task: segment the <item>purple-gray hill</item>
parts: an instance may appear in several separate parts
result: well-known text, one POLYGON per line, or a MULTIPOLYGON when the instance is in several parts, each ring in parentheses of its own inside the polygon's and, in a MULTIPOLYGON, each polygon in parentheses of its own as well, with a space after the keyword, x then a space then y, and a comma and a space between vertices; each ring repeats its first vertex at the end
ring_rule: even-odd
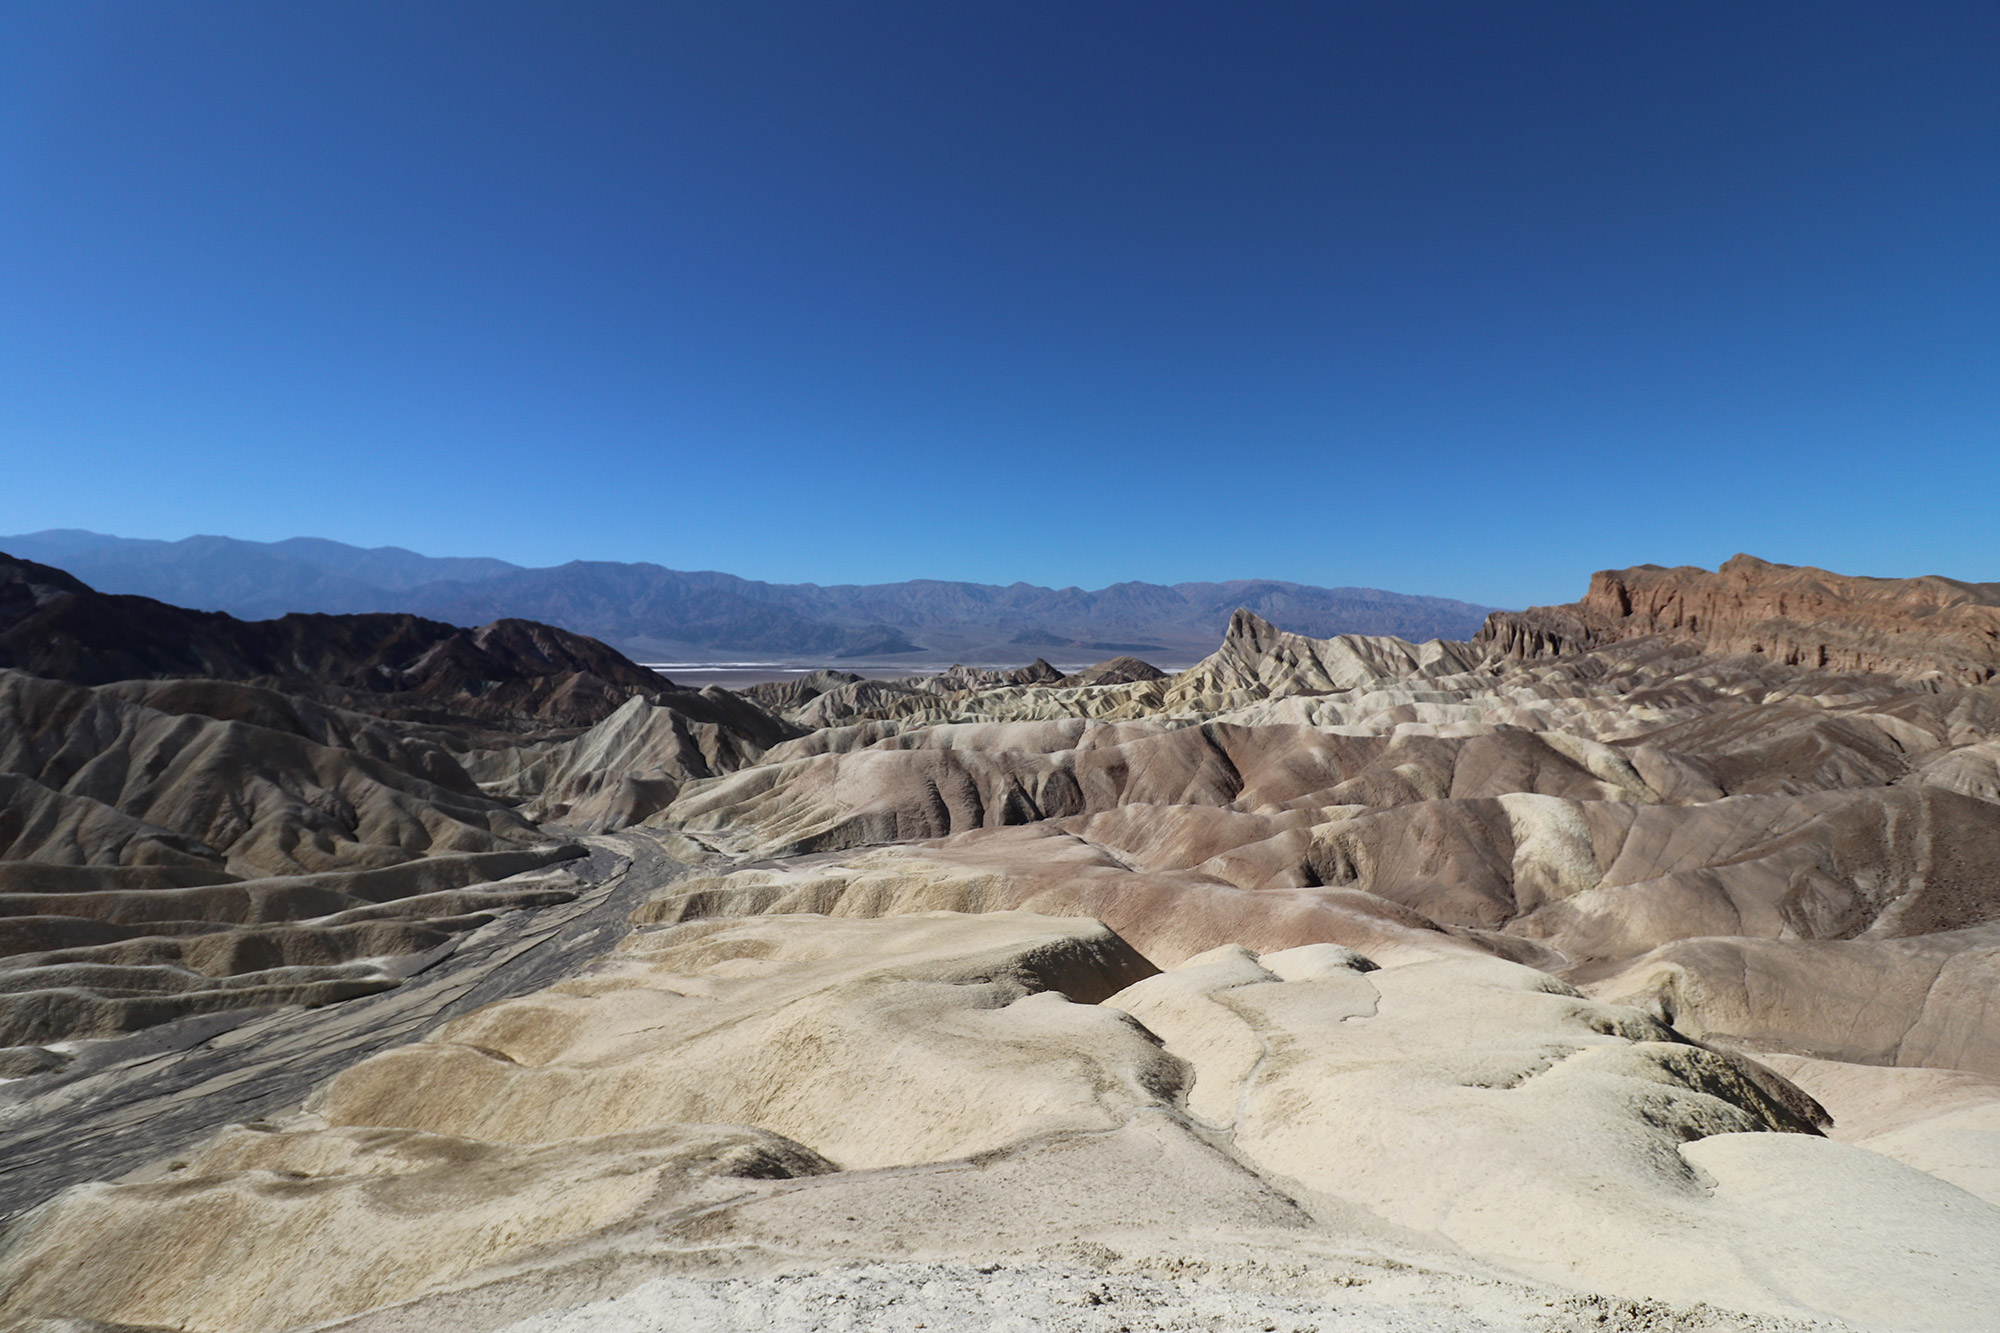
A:
POLYGON ((909 658, 1008 661, 1041 655, 1094 660, 1117 653, 1188 662, 1212 650, 1238 606, 1310 635, 1371 634, 1421 640, 1470 638, 1492 608, 1457 601, 1360 588, 1323 588, 1269 579, 1163 585, 1127 581, 1097 590, 923 580, 881 585, 770 584, 714 572, 676 571, 652 564, 578 561, 551 568, 524 568, 493 559, 436 559, 393 547, 364 549, 312 537, 264 544, 208 535, 166 542, 57 530, 0 538, 0 549, 67 569, 101 591, 134 594, 255 620, 298 612, 405 612, 464 626, 518 617, 588 634, 642 660, 702 659, 745 654, 804 660, 909 658))

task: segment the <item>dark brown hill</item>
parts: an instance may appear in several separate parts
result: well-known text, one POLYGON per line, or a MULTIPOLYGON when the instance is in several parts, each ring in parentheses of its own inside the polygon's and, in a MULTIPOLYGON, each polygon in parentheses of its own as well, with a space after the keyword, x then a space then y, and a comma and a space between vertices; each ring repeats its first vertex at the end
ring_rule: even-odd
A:
POLYGON ((1581 602, 1491 615, 1476 640, 1510 657, 1563 656, 1654 635, 1714 654, 1755 653, 1782 664, 1836 672, 1873 672, 1902 677, 1932 677, 1956 684, 1976 684, 2000 677, 2000 584, 1967 583, 1935 576, 1901 579, 1849 576, 1737 555, 1713 573, 1696 567, 1665 568, 1652 565, 1595 573, 1581 602))
POLYGON ((241 621, 226 613, 189 610, 143 597, 100 593, 61 570, 0 554, 0 665, 85 686, 145 678, 202 678, 256 682, 392 715, 530 719, 569 725, 590 724, 608 715, 635 694, 657 696, 673 689, 672 683, 591 638, 527 621, 504 619, 474 630, 406 614, 293 614, 266 621, 241 621))
POLYGON ((367 960, 424 951, 484 922, 492 910, 574 896, 545 880, 503 886, 492 883, 576 854, 535 828, 505 801, 485 795, 438 746, 398 736, 391 724, 244 687, 211 681, 133 682, 95 689, 0 669, 0 1046, 100 1035, 219 1009, 320 1002, 392 987, 396 978, 367 960))
POLYGON ((536 827, 520 802, 532 796, 583 821, 650 812, 686 780, 734 770, 798 731, 735 695, 681 690, 593 639, 531 622, 505 619, 472 631, 406 614, 292 615, 258 623, 95 590, 59 569, 0 556, 0 1078, 62 1064, 41 1042, 114 1033, 221 1010, 324 1003, 396 987, 404 960, 448 946, 503 911, 573 899, 572 882, 552 865, 580 851, 536 827), (636 732, 652 743, 637 774, 622 768, 636 732), (576 761, 561 741, 586 723, 576 761))

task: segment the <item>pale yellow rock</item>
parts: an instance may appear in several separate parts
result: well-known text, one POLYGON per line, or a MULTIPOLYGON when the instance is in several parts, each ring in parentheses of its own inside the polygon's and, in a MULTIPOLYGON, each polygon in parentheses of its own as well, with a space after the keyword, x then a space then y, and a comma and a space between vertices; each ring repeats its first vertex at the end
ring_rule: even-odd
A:
POLYGON ((1143 1110, 1170 1112, 1185 1069, 1123 1013, 1086 1003, 1153 969, 1097 922, 1000 913, 838 921, 806 916, 698 923, 636 935, 588 975, 477 1011, 434 1035, 362 1062, 331 1081, 292 1133, 226 1132, 164 1181, 84 1187, 60 1196, 0 1241, 9 1286, 0 1298, 0 1320, 55 1314, 196 1329, 260 1331, 309 1324, 402 1298, 569 1238, 584 1238, 644 1217, 657 1220, 757 1189, 754 1182, 831 1171, 960 1159, 1036 1139, 1114 1132, 1143 1110))
POLYGON ((1718 1055, 1680 1043, 1639 1011, 1589 1001, 1535 971, 1493 959, 1449 955, 1363 972, 1335 956, 1306 969, 1282 954, 1258 958, 1218 950, 1108 999, 1143 1020, 1195 1069, 1190 1110, 1234 1129, 1235 1148, 1262 1173, 1314 1197, 1354 1203, 1519 1273, 1608 1291, 1708 1301, 1755 1310, 1836 1315, 1872 1327, 1981 1328, 2000 1293, 2000 1278, 1970 1257, 2000 1243, 2000 1209, 1882 1156, 1826 1142, 1790 1116, 1718 1055))
POLYGON ((1832 1114, 1831 1137, 1892 1157, 2000 1206, 2000 1079, 1961 1071, 1848 1064, 1790 1055, 1765 1055, 1761 1059, 1813 1095, 1832 1114))
POLYGON ((675 1126, 530 1147, 394 1129, 340 1128, 277 1133, 228 1130, 178 1172, 152 1183, 84 1186, 63 1195, 8 1234, 2 1254, 10 1283, 0 1301, 0 1324, 12 1326, 33 1315, 91 1317, 108 1323, 247 1332, 297 1328, 411 1297, 496 1263, 523 1258, 557 1241, 739 1196, 759 1182, 832 1169, 799 1144, 742 1126, 675 1126))

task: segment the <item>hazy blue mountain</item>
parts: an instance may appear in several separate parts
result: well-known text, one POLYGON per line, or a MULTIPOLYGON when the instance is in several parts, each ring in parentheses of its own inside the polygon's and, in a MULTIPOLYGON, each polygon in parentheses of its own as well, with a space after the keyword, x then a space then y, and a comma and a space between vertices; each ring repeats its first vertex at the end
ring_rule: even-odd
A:
POLYGON ((473 581, 521 569, 505 561, 484 557, 429 557, 398 547, 359 548, 323 538, 301 537, 268 544, 270 551, 332 573, 342 574, 378 588, 400 590, 442 580, 473 581))
POLYGON ((491 558, 433 558, 395 547, 365 549, 314 537, 267 543, 206 536, 168 543, 58 530, 0 538, 0 551, 66 568, 96 588, 257 619, 298 611, 400 611, 470 626, 510 617, 535 620, 596 637, 647 660, 748 656, 780 660, 866 659, 919 656, 1000 662, 1038 655, 1080 661, 1129 652, 1169 663, 1189 661, 1213 649, 1239 605, 1293 631, 1319 636, 1341 633, 1390 634, 1415 639, 1471 637, 1491 608, 1448 599, 1357 588, 1323 588, 1280 581, 1156 584, 1127 582, 1096 590, 922 580, 880 585, 769 584, 711 571, 679 571, 648 563, 576 562, 549 568, 524 568, 491 558))
POLYGON ((58 530, 0 538, 0 548, 21 557, 61 567, 103 591, 141 595, 200 610, 224 610, 243 618, 269 618, 295 611, 338 613, 406 610, 406 590, 443 579, 474 579, 519 568, 500 560, 432 558, 395 547, 366 549, 318 538, 296 538, 270 544, 216 536, 196 536, 177 541, 122 538, 78 530, 58 530))

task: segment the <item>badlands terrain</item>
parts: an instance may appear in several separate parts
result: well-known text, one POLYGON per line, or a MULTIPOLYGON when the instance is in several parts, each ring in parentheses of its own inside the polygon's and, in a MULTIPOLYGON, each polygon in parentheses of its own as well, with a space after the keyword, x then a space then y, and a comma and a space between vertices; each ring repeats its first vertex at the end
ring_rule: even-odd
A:
POLYGON ((1470 641, 1303 636, 1239 610, 1213 654, 1175 674, 1135 659, 878 681, 835 670, 740 692, 680 689, 582 635, 518 619, 469 629, 405 614, 299 615, 255 622, 97 591, 56 568, 0 556, 0 1326, 54 1330, 493 1330, 608 1333, 658 1329, 1971 1330, 1995 1328, 2000 1280, 2000 585, 1855 578, 1761 562, 1598 573, 1578 604, 1493 615, 1470 641))

